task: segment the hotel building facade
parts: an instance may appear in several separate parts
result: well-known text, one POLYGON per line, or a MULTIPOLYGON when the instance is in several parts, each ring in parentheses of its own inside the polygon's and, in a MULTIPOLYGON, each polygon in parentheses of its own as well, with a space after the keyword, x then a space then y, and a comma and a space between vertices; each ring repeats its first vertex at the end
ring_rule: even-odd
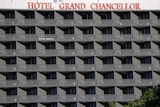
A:
MULTIPOLYGON (((109 107, 107 102, 115 102, 116 107, 122 107, 129 101, 133 101, 139 98, 146 89, 151 88, 160 84, 160 10, 122 10, 116 11, 112 10, 108 11, 85 10, 81 11, 77 10, 55 10, 9 9, 4 9, 0 9, 0 107, 109 107)), ((11 0, 12 3, 15 0, 11 0)))

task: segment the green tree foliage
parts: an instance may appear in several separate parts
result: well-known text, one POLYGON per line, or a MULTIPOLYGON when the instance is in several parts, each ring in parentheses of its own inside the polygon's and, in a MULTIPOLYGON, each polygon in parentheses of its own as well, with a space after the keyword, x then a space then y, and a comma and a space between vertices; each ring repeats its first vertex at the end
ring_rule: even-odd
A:
POLYGON ((160 86, 157 86, 152 89, 149 89, 143 93, 143 95, 139 98, 141 99, 138 99, 132 102, 129 102, 128 105, 123 106, 126 107, 160 107, 160 86))
POLYGON ((108 103, 109 107, 116 107, 116 106, 115 102, 110 102, 108 103))

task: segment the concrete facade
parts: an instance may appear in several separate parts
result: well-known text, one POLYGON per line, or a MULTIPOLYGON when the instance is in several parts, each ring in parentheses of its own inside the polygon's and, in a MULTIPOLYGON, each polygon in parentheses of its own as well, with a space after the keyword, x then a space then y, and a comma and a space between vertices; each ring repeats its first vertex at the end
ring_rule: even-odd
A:
POLYGON ((160 11, 81 11, 45 11, 5 10, 0 10, 0 107, 108 107, 108 102, 115 101, 117 107, 121 107, 129 101, 133 101, 141 96, 143 92, 147 89, 157 85, 160 83, 160 11))

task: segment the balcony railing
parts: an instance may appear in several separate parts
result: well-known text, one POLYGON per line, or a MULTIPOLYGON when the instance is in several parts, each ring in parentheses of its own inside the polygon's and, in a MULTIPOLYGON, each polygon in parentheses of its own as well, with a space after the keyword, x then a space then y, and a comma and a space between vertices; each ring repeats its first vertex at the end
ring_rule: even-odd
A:
POLYGON ((5 97, 0 97, 0 103, 16 103, 18 100, 18 96, 3 96, 5 97))
POLYGON ((63 35, 58 35, 57 38, 58 41, 74 41, 76 39, 76 35, 72 34, 67 34, 63 35))
POLYGON ((139 80, 135 80, 135 85, 138 86, 153 86, 154 84, 154 83, 153 79, 143 79, 139 80))
POLYGON ((0 41, 15 41, 17 39, 17 35, 15 34, 0 34, 0 41))
POLYGON ((114 86, 115 84, 115 80, 113 79, 103 79, 101 80, 97 80, 97 86, 114 86))
POLYGON ((115 54, 115 50, 111 49, 102 49, 104 50, 100 49, 102 50, 96 50, 96 55, 99 56, 111 56, 115 54))
POLYGON ((93 56, 95 54, 95 50, 93 49, 86 49, 80 50, 81 49, 77 50, 77 56, 93 56))
POLYGON ((96 65, 96 70, 99 71, 114 71, 115 69, 115 65, 113 64, 104 64, 100 65, 96 65))
POLYGON ((79 85, 77 86, 95 86, 96 84, 96 80, 94 79, 84 79, 82 80, 78 80, 77 84, 79 85))
POLYGON ((0 49, 0 56, 15 56, 17 52, 16 49, 0 49))
POLYGON ((95 34, 95 41, 112 41, 114 39, 114 35, 110 34, 95 34))
POLYGON ((66 79, 64 80, 59 80, 58 84, 59 82, 59 86, 76 86, 76 80, 74 79, 66 79))
POLYGON ((1 80, 0 82, 0 86, 3 87, 17 87, 18 83, 18 81, 16 80, 1 80))
POLYGON ((82 65, 78 64, 77 66, 77 70, 80 71, 91 71, 95 70, 95 65, 93 64, 84 64, 82 65))
POLYGON ((94 39, 94 35, 92 34, 84 34, 80 35, 76 35, 76 40, 79 41, 93 41, 94 39))

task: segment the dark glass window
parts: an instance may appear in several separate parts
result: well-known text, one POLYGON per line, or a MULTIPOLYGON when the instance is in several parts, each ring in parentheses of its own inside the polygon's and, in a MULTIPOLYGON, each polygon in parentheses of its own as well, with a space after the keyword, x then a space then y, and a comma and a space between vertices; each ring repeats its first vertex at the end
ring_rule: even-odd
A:
POLYGON ((57 88, 55 87, 51 87, 53 88, 47 88, 46 93, 47 91, 47 95, 56 95, 57 93, 57 88))

